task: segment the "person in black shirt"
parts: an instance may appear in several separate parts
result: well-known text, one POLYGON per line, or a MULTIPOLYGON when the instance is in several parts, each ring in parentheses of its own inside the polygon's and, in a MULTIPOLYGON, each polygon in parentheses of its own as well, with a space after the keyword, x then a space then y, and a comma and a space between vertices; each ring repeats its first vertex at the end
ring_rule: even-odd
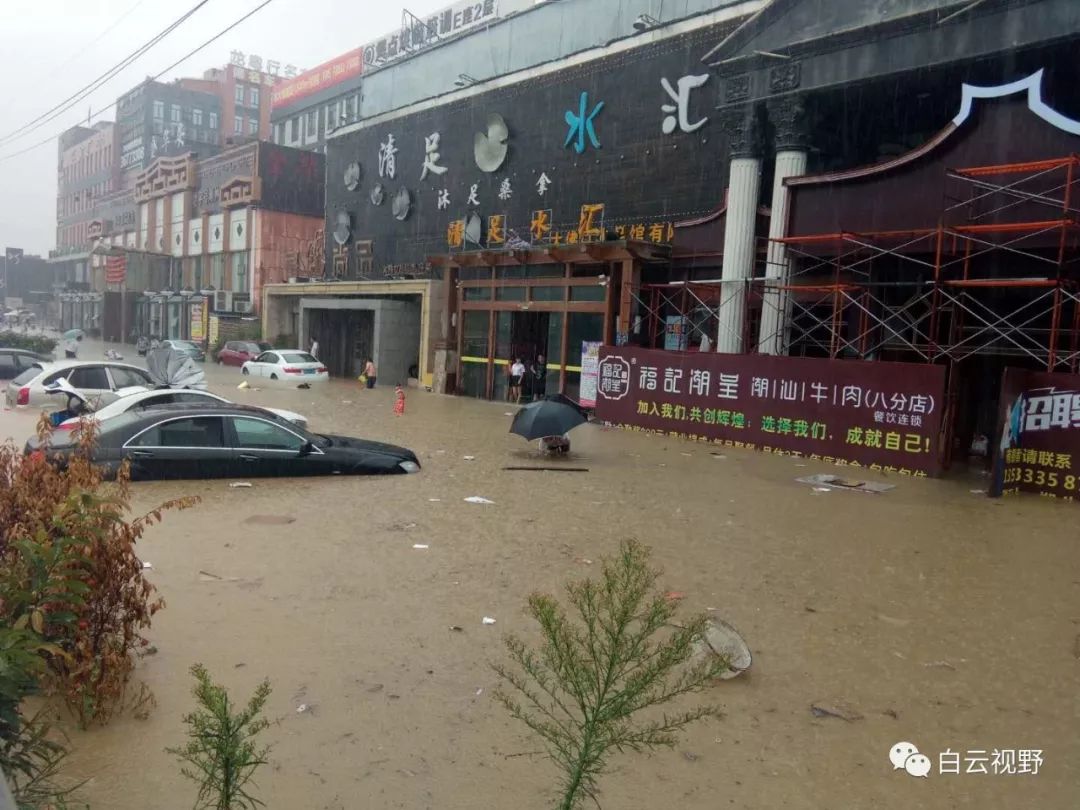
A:
POLYGON ((539 354, 530 366, 529 375, 531 379, 533 399, 540 400, 544 398, 546 394, 546 378, 547 372, 545 355, 539 354))

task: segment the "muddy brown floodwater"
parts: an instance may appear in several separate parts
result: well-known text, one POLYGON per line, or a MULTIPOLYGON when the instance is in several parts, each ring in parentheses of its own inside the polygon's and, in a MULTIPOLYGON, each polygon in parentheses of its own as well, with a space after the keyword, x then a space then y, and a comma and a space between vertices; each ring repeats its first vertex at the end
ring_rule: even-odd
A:
MULTIPOLYGON (((92 808, 179 810, 191 807, 194 793, 163 748, 182 742, 181 715, 191 709, 189 666, 200 661, 237 696, 247 696, 261 677, 271 678, 272 764, 257 779, 270 808, 544 808, 558 776, 545 760, 527 754, 538 748, 491 698, 504 633, 536 634, 522 608, 530 590, 558 591, 567 579, 596 573, 597 560, 630 536, 652 545, 665 588, 685 592, 684 610, 714 612, 740 629, 754 654, 752 671, 707 693, 725 715, 691 728, 672 751, 614 757, 615 770, 602 781, 604 808, 1074 808, 1080 786, 1079 692, 1080 556, 1076 507, 1030 497, 996 502, 971 494, 974 483, 901 479, 889 494, 818 493, 793 478, 830 469, 815 463, 638 435, 585 426, 573 434, 576 473, 506 472, 502 466, 533 462, 532 447, 507 434, 509 407, 410 391, 405 416, 392 415, 393 390, 362 391, 355 382, 336 381, 315 390, 236 391, 239 370, 210 368, 211 389, 244 402, 292 409, 308 415, 312 428, 380 439, 412 447, 423 462, 422 474, 400 477, 254 481, 251 489, 231 489, 226 481, 137 484, 133 489, 139 510, 179 495, 199 495, 202 503, 150 530, 140 551, 167 603, 149 634, 159 651, 137 669, 158 700, 149 720, 120 717, 105 728, 73 733, 72 775, 88 779, 82 794, 92 808), (1039 774, 937 774, 940 752, 966 753, 996 749, 1042 750, 1039 774), (897 741, 909 741, 931 757, 936 771, 924 780, 893 770, 887 754, 897 741), (810 704, 848 707, 859 719, 814 716, 810 704), (252 524, 251 517, 294 517, 287 525, 252 524), (493 506, 465 503, 472 494, 490 498, 493 506)), ((33 423, 27 414, 2 413, 0 435, 26 437, 33 423)))

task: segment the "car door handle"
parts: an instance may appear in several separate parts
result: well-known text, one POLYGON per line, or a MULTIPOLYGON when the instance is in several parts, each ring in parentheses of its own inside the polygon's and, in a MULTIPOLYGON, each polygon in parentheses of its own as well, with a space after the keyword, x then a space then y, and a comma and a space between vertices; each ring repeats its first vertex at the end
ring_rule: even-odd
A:
POLYGON ((131 452, 131 456, 135 458, 153 458, 153 453, 146 451, 140 451, 136 450, 131 452))
POLYGON ((239 458, 244 461, 253 462, 260 460, 258 456, 247 454, 240 454, 239 458))

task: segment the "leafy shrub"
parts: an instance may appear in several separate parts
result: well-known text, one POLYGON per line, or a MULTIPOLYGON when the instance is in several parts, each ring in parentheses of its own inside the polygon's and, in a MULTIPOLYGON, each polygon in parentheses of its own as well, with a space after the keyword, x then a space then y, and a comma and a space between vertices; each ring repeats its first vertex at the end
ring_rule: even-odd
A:
POLYGON ((45 355, 52 354, 57 344, 57 340, 40 335, 23 334, 11 331, 0 331, 0 347, 26 350, 45 355))
POLYGON ((270 724, 260 715, 271 691, 269 681, 265 680, 259 685, 245 708, 235 713, 226 688, 213 683, 204 667, 197 663, 190 671, 197 681, 193 692, 199 708, 183 718, 188 728, 188 743, 182 747, 165 749, 180 760, 182 774, 200 785, 195 805, 196 810, 248 810, 265 804, 247 791, 258 768, 266 764, 269 747, 256 748, 255 737, 270 724))
POLYGON ((534 650, 513 635, 505 641, 515 668, 499 665, 493 667, 509 688, 496 691, 497 699, 544 742, 548 755, 562 772, 560 810, 574 810, 597 795, 597 778, 603 773, 612 751, 641 751, 675 744, 677 732, 690 723, 716 714, 718 709, 706 706, 656 719, 639 719, 643 712, 665 706, 682 695, 699 691, 730 668, 728 662, 716 657, 688 665, 696 644, 704 638, 708 618, 699 614, 681 626, 671 624, 677 604, 653 589, 660 573, 649 567, 649 550, 633 540, 623 544, 617 557, 603 561, 600 581, 585 580, 567 585, 568 599, 581 621, 575 625, 554 597, 536 593, 529 598, 529 614, 539 623, 544 643, 534 650))
MULTIPOLYGON (((165 503, 144 516, 128 520, 130 490, 125 468, 115 483, 103 484, 99 470, 89 461, 88 452, 95 438, 89 422, 81 432, 81 449, 62 470, 39 455, 24 457, 11 442, 0 446, 0 623, 16 628, 28 626, 63 654, 48 657, 49 680, 84 728, 92 722, 105 723, 121 703, 136 663, 136 653, 149 642, 141 635, 150 625, 152 616, 165 605, 145 576, 134 548, 147 527, 160 520, 164 509, 190 507, 195 499, 183 499, 165 503)), ((47 441, 49 425, 43 418, 38 434, 47 441)))

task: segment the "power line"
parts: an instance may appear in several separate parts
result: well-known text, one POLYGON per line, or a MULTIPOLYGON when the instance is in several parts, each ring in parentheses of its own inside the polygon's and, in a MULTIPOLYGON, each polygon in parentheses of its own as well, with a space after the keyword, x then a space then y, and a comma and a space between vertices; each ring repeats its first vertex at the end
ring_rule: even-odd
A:
MULTIPOLYGON (((47 78, 53 78, 79 57, 85 53, 119 25, 141 6, 147 1, 145 0, 138 0, 134 5, 129 8, 118 18, 96 37, 77 51, 69 56, 65 61, 56 66, 47 74, 47 78)), ((5 108, 9 106, 10 96, 3 105, 5 108)))
POLYGON ((110 25, 84 46, 73 54, 66 60, 49 73, 49 77, 54 76, 69 65, 99 42, 107 35, 117 28, 122 22, 133 14, 140 6, 144 5, 147 0, 137 0, 137 2, 126 11, 110 25))
POLYGON ((26 124, 0 137, 0 144, 20 135, 33 131, 58 117, 104 84, 147 52, 166 37, 200 9, 207 4, 210 0, 199 0, 196 5, 154 37, 127 56, 119 63, 52 108, 26 124))
MULTIPOLYGON (((274 0, 264 0, 262 3, 214 36, 207 40, 172 64, 150 78, 150 80, 155 80, 193 56, 237 27, 274 0)), ((4 162, 27 153, 50 143, 61 135, 62 131, 32 145, 12 153, 0 156, 0 162, 4 162)), ((108 111, 113 106, 110 104, 89 114, 87 119, 91 119, 108 111)))

